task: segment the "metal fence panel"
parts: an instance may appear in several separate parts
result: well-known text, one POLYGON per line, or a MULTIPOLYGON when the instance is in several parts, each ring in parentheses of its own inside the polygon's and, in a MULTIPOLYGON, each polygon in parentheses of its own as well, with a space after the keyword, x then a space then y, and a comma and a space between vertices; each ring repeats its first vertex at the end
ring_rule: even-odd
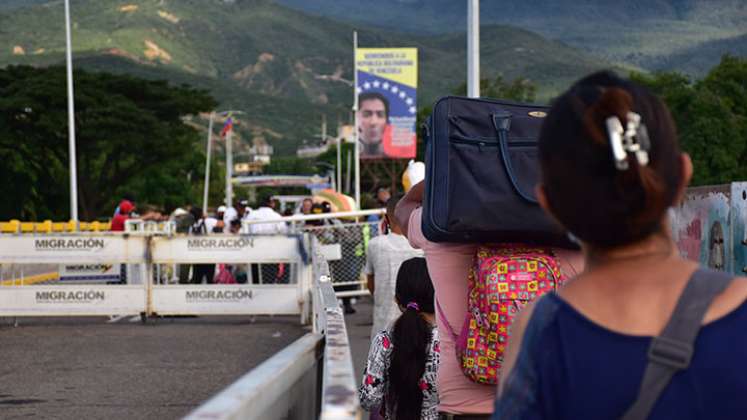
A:
POLYGON ((338 297, 367 295, 366 282, 364 272, 368 242, 379 233, 379 222, 345 223, 338 221, 331 222, 327 220, 327 224, 319 226, 305 226, 300 229, 314 236, 323 248, 322 253, 328 258, 329 273, 338 297), (339 254, 339 258, 335 258, 339 254))

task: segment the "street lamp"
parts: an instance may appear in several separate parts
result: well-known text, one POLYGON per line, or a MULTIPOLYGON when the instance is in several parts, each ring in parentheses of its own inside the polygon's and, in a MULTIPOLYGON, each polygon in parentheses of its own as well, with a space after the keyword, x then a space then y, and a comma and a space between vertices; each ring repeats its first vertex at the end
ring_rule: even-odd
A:
POLYGON ((64 4, 65 8, 66 36, 66 59, 67 81, 68 105, 69 137, 69 159, 70 181, 70 218, 74 221, 77 231, 78 221, 77 188, 76 147, 75 132, 74 109, 74 100, 72 62, 71 31, 70 20, 70 11, 69 0, 65 0, 64 4))
MULTIPOLYGON (((203 201, 203 213, 207 213, 208 194, 209 188, 210 171, 211 149, 214 115, 223 116, 237 114, 246 114, 242 111, 238 110, 226 110, 217 112, 213 111, 210 116, 208 131, 206 165, 204 190, 203 201)), ((231 181, 233 170, 232 141, 232 129, 226 133, 226 184, 225 188, 226 198, 226 207, 232 206, 233 194, 231 181)))
POLYGON ((467 91, 468 97, 475 98, 480 97, 479 38, 480 21, 479 18, 479 0, 468 0, 467 27, 467 91))

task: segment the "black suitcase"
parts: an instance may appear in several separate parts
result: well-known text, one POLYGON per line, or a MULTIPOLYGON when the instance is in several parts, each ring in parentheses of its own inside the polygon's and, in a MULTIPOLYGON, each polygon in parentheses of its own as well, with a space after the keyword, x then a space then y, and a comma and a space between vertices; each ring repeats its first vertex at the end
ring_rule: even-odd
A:
POLYGON ((519 243, 570 248, 577 248, 560 227, 546 215, 536 201, 534 188, 540 177, 537 144, 540 128, 548 107, 493 100, 449 96, 437 101, 432 114, 424 126, 424 136, 426 143, 426 182, 423 206, 422 229, 426 238, 435 242, 489 243, 519 243))

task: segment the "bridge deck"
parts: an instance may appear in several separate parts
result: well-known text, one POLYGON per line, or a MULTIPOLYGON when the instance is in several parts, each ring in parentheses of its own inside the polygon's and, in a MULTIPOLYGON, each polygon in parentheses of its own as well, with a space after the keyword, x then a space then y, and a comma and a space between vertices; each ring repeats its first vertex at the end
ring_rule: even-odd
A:
POLYGON ((59 419, 104 418, 174 419, 182 416, 260 363, 307 332, 308 328, 299 325, 297 316, 284 317, 217 317, 161 318, 150 321, 144 326, 138 320, 128 317, 111 324, 104 318, 23 318, 15 328, 12 319, 0 317, 0 418, 55 418, 59 419))

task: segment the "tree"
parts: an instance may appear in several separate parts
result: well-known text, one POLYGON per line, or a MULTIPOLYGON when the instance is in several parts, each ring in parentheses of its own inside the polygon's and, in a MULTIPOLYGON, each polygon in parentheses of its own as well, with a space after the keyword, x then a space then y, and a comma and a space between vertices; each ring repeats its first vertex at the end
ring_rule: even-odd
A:
MULTIPOLYGON (((204 163, 202 139, 195 129, 183 123, 183 116, 214 109, 215 102, 207 93, 184 86, 175 87, 160 81, 149 81, 133 77, 75 70, 75 112, 79 206, 82 220, 90 220, 110 215, 124 192, 133 193, 138 202, 167 207, 193 201, 195 196, 192 184, 201 180, 204 163)), ((0 169, 0 175, 8 187, 8 195, 0 206, 0 219, 19 218, 27 220, 53 219, 60 220, 69 217, 68 131, 64 67, 35 68, 24 66, 16 66, 0 70, 0 161, 5 162, 0 169)))
POLYGON ((632 78, 662 97, 669 107, 678 128, 679 138, 682 148, 691 155, 694 165, 693 185, 708 185, 728 183, 737 180, 747 180, 747 108, 747 60, 728 56, 723 57, 719 65, 713 68, 703 80, 693 82, 687 77, 677 73, 656 73, 652 75, 632 74, 632 78))

